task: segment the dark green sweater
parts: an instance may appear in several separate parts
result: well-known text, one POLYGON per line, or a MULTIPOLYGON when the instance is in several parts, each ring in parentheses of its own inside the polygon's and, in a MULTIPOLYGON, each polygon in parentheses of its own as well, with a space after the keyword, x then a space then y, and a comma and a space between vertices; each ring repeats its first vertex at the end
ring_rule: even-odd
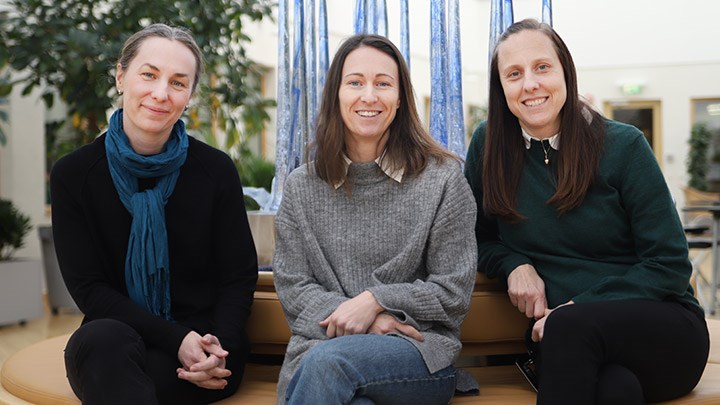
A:
POLYGON ((548 305, 552 308, 571 300, 577 303, 606 300, 627 299, 676 300, 699 307, 689 283, 692 268, 688 258, 687 241, 670 193, 652 151, 642 133, 634 127, 608 120, 606 126, 605 144, 598 177, 589 190, 581 206, 561 216, 546 202, 556 192, 552 173, 553 155, 563 151, 550 150, 550 166, 545 166, 542 145, 534 140, 526 154, 517 196, 519 212, 528 219, 516 224, 482 216, 482 164, 486 123, 476 129, 469 147, 465 172, 476 199, 479 213, 476 228, 479 253, 479 271, 506 281, 511 271, 521 264, 532 264, 545 282, 548 305))

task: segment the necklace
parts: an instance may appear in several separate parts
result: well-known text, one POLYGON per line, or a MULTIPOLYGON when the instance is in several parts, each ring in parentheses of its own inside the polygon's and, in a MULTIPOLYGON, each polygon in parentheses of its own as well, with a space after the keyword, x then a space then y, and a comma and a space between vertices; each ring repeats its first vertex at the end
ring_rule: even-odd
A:
POLYGON ((547 165, 549 165, 548 149, 545 148, 544 140, 541 140, 540 142, 544 152, 544 163, 547 165))

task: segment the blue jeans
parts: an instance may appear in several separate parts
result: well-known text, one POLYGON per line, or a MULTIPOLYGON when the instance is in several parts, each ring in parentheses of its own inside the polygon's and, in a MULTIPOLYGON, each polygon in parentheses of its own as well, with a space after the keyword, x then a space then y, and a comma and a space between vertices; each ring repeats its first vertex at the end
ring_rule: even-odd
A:
POLYGON ((415 405, 432 404, 447 404, 454 394, 456 381, 456 372, 453 366, 449 366, 432 374, 428 370, 418 350, 408 341, 397 336, 365 334, 339 337, 320 343, 304 355, 298 369, 289 383, 286 393, 286 405, 305 404, 411 404, 415 405))

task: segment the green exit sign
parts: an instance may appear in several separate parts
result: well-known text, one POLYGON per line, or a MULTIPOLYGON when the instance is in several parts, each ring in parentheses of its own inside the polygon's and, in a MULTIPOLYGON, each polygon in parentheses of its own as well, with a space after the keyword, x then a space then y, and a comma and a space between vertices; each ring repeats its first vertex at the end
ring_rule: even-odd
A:
POLYGON ((630 83, 632 84, 626 84, 622 85, 622 90, 623 94, 628 95, 637 95, 641 93, 643 88, 644 87, 640 84, 634 84, 630 83))

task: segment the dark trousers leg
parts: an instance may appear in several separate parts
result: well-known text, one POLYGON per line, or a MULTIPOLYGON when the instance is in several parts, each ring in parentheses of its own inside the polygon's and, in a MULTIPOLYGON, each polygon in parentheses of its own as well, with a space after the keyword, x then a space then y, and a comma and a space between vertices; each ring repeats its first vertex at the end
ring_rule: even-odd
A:
POLYGON ((103 319, 89 322, 80 327, 71 337, 65 350, 65 362, 68 379, 73 390, 83 403, 92 405, 99 404, 205 404, 225 398, 233 394, 237 389, 243 374, 244 357, 228 358, 228 367, 234 374, 228 378, 228 384, 224 390, 209 390, 198 387, 191 383, 177 378, 176 371, 180 364, 176 357, 171 356, 162 351, 146 347, 142 339, 133 328, 119 321, 103 319))
POLYGON ((123 323, 113 320, 103 319, 89 322, 81 326, 71 337, 65 349, 65 363, 68 379, 73 390, 84 404, 147 404, 157 404, 154 384, 152 380, 145 372, 146 349, 142 340, 135 330, 123 323))
POLYGON ((706 322, 695 313, 676 303, 639 300, 622 300, 569 305, 554 310, 546 321, 543 341, 539 345, 537 364, 540 381, 538 404, 618 404, 637 404, 669 400, 686 394, 694 388, 701 376, 706 364, 709 348, 709 340, 706 322))

